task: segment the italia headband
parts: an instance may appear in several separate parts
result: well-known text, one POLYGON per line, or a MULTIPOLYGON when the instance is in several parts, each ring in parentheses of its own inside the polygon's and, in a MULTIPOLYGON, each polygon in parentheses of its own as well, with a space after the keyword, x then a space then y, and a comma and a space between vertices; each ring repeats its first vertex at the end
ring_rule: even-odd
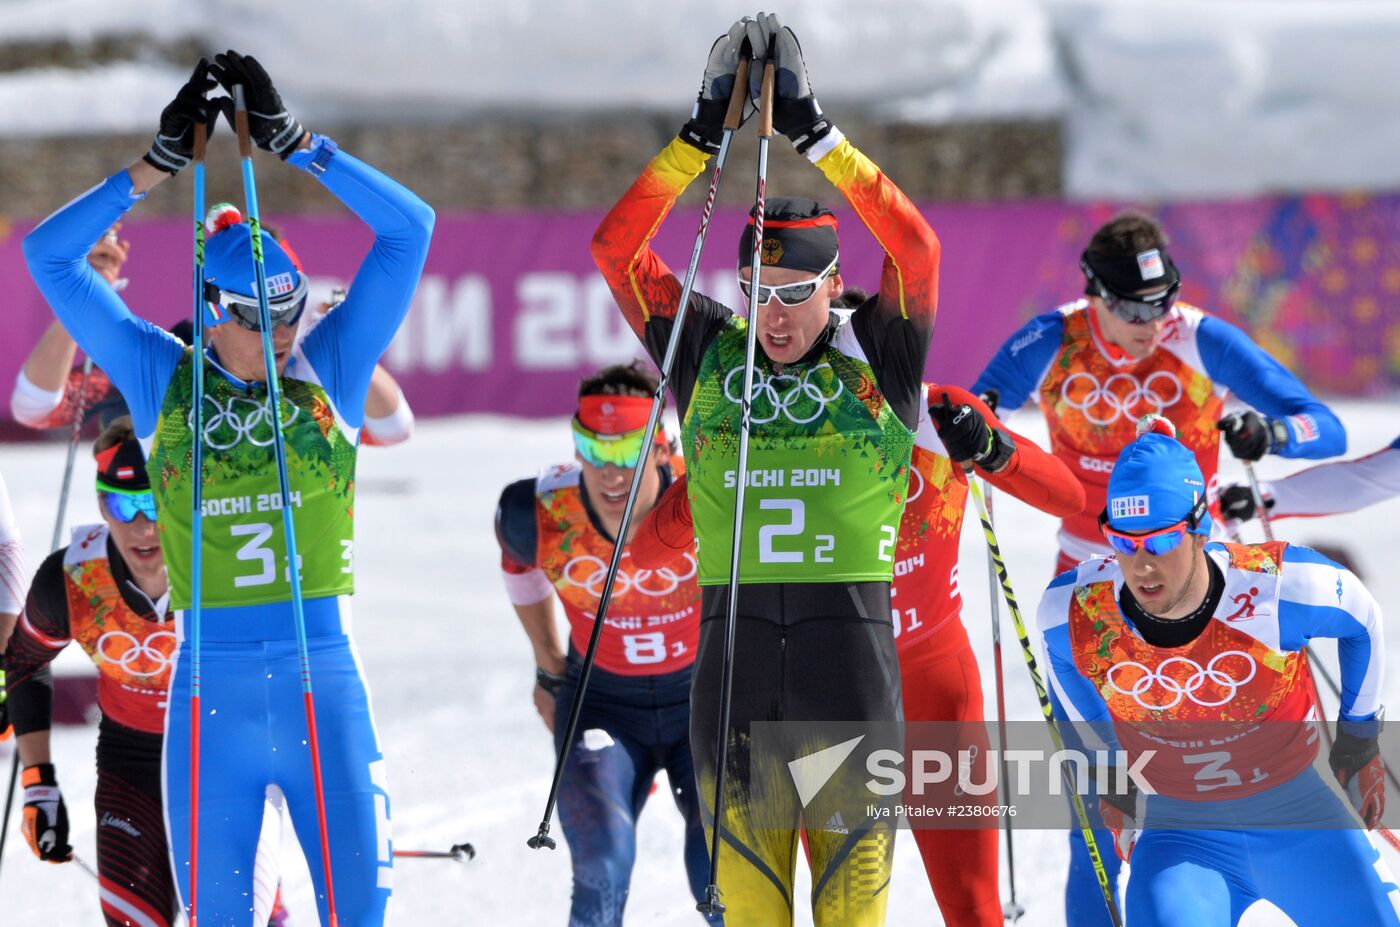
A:
POLYGON ((1081 256, 1080 267, 1086 278, 1085 295, 1099 296, 1110 295, 1132 298, 1143 291, 1166 291, 1180 283, 1180 272, 1164 248, 1150 248, 1131 254, 1119 256, 1109 256, 1086 249, 1081 256), (1100 292, 1100 283, 1109 293, 1100 292))

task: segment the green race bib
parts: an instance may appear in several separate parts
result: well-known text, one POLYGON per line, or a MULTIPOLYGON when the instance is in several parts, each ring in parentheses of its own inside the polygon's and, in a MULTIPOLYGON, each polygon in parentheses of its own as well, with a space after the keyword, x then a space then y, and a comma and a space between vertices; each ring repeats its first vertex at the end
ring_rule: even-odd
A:
MULTIPOLYGON (((743 583, 891 581, 899 521, 907 492, 913 435, 883 399, 869 364, 830 345, 814 361, 777 370, 760 350, 755 366, 740 576, 743 583)), ((690 496, 699 546, 699 583, 708 586, 729 582, 742 394, 745 321, 735 316, 707 350, 682 427, 690 496)))
MULTIPOLYGON (((291 591, 278 478, 273 446, 273 422, 267 392, 260 387, 251 392, 235 386, 206 362, 203 425, 205 444, 203 467, 203 606, 228 607, 290 601, 291 591)), ((356 446, 342 433, 324 388, 314 383, 283 377, 280 415, 284 433, 303 596, 309 598, 353 593, 353 517, 356 446)), ((158 507, 158 526, 169 575, 172 608, 185 609, 191 605, 193 471, 191 352, 187 350, 167 389, 147 463, 158 507)))

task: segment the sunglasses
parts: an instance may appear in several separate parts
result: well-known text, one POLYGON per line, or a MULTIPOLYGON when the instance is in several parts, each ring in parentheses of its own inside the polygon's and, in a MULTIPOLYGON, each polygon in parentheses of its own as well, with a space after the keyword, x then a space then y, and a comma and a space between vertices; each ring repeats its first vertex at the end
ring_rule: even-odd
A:
POLYGON ((636 467, 646 445, 645 427, 620 434, 601 434, 591 431, 575 417, 572 422, 574 445, 580 456, 593 467, 610 465, 625 469, 636 467))
POLYGON ((1100 280, 1095 280, 1100 297, 1108 309, 1122 320, 1131 323, 1145 323, 1157 320, 1170 311, 1174 306, 1180 291, 1179 278, 1163 290, 1142 296, 1127 296, 1113 292, 1100 280))
POLYGON ((130 523, 139 515, 144 515, 152 522, 156 521, 157 514, 156 505, 153 494, 150 490, 135 491, 100 489, 100 499, 108 513, 119 523, 130 523))
MULTIPOLYGON (((767 305, 775 296, 783 306, 794 307, 802 304, 809 300, 824 280, 834 272, 839 258, 839 254, 821 273, 810 279, 777 286, 766 286, 760 283, 758 287, 758 305, 767 305)), ((746 298, 751 296, 750 281, 746 281, 738 271, 736 271, 739 287, 746 298)))
POLYGON ((1129 534, 1118 531, 1109 526, 1106 510, 1099 515, 1099 523, 1101 531, 1112 548, 1119 554, 1131 556, 1143 549, 1155 556, 1161 556, 1177 548, 1188 534, 1198 526, 1207 504, 1203 496, 1195 504, 1185 519, 1171 526, 1143 534, 1129 534))
MULTIPOLYGON (((222 290, 213 284, 205 282, 205 299, 223 308, 240 327, 254 331, 260 331, 259 316, 259 302, 256 296, 250 296, 222 290)), ((269 311, 272 328, 283 325, 296 326, 306 305, 309 285, 305 275, 298 273, 298 282, 292 292, 279 299, 269 301, 269 311)))

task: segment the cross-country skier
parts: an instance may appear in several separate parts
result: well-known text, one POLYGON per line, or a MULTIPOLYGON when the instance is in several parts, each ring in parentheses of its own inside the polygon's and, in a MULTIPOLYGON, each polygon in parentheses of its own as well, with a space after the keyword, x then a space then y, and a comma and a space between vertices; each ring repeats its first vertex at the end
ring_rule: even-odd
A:
MULTIPOLYGON (((1193 451, 1214 496, 1221 436, 1237 458, 1253 462, 1267 454, 1318 459, 1344 453, 1346 437, 1339 419, 1283 367, 1235 327, 1177 299, 1182 277, 1167 251, 1167 237, 1158 223, 1144 214, 1127 212, 1109 221, 1094 233, 1080 260, 1086 283, 1084 297, 1033 319, 1009 338, 971 387, 974 394, 996 389, 1005 412, 1032 400, 1038 402, 1048 424, 1052 450, 1083 483, 1088 501, 1083 511, 1062 521, 1058 573, 1091 556, 1111 554, 1095 522, 1116 455, 1136 437, 1136 421, 1144 414, 1159 413, 1175 424, 1181 442, 1193 451), (1221 417, 1228 397, 1254 408, 1221 417)), ((1079 829, 1071 828, 1071 865, 1067 893, 1067 921, 1077 925, 1108 924, 1107 913, 1079 829)), ((1115 884, 1119 867, 1111 856, 1107 861, 1115 884)))
MULTIPOLYGON (((3 475, 0 475, 0 648, 9 639, 21 611, 26 593, 27 574, 22 541, 3 475)), ((0 740, 8 736, 9 725, 4 668, 0 665, 0 740)))
MULTIPOLYGON (((1269 518, 1320 516, 1355 511, 1400 495, 1400 437, 1387 447, 1361 458, 1318 465, 1275 481, 1260 481, 1260 489, 1269 518)), ((1246 522, 1257 514, 1257 505, 1250 486, 1231 485, 1220 492, 1221 512, 1228 518, 1246 522)))
MULTIPOLYGON (((823 736, 769 750, 751 750, 753 722, 860 722, 866 736, 861 749, 902 749, 901 705, 889 590, 921 391, 921 375, 936 308, 939 242, 907 197, 823 115, 811 90, 798 42, 774 15, 736 23, 712 48, 692 118, 614 207, 595 234, 592 253, 628 322, 658 362, 673 328, 681 284, 647 243, 673 205, 716 149, 745 34, 760 54, 776 39, 774 125, 836 186, 886 250, 880 292, 847 317, 831 313, 830 304, 841 292, 836 218, 810 199, 769 198, 764 215, 753 415, 733 669, 733 696, 718 885, 733 923, 789 924, 794 914, 793 884, 799 831, 806 828, 814 874, 811 906, 816 924, 873 925, 883 923, 894 835, 890 819, 870 820, 864 774, 844 767, 803 807, 786 763, 830 745, 823 736)), ((721 679, 747 321, 719 302, 697 293, 691 301, 671 382, 679 409, 699 551, 702 621, 692 696, 691 741, 705 807, 713 807, 721 679)), ((738 243, 740 287, 749 287, 754 226, 751 220, 738 243)), ((765 62, 754 61, 755 81, 765 62)))
MULTIPOLYGON (((17 376, 11 396, 11 412, 17 422, 38 430, 70 425, 82 391, 85 418, 97 417, 103 424, 128 413, 124 400, 112 387, 105 373, 95 368, 85 375, 72 367, 77 346, 60 321, 53 321, 31 351, 17 376)), ((365 417, 361 436, 363 444, 385 446, 403 442, 413 433, 413 413, 396 381, 380 364, 376 366, 365 401, 365 417)), ((121 223, 114 223, 88 254, 87 261, 100 276, 120 292, 128 282, 119 275, 130 252, 131 243, 118 235, 121 223)), ((217 221, 239 221, 237 210, 225 203, 210 210, 209 235, 217 221)), ((327 303, 305 318, 297 332, 301 338, 337 303, 327 303)), ((301 264, 279 231, 264 223, 263 232, 281 244, 301 272, 301 264)), ((186 344, 192 343, 192 325, 187 319, 173 325, 170 331, 186 344)), ((336 291, 343 300, 344 291, 336 291)))
MULTIPOLYGON (((636 852, 636 822, 658 771, 664 769, 686 824, 685 862, 695 899, 703 901, 709 867, 689 740, 689 696, 698 632, 700 597, 695 556, 687 549, 648 569, 637 568, 625 550, 558 799, 560 819, 570 848, 575 882, 569 923, 577 927, 621 926, 636 852)), ((537 477, 514 482, 503 490, 495 520, 507 590, 534 652, 536 663, 535 703, 560 748, 635 466, 646 467, 634 512, 633 531, 681 467, 663 430, 644 434, 657 383, 652 375, 630 364, 604 368, 580 384, 577 411, 572 424, 576 461, 544 468, 537 477), (567 653, 559 638, 553 602, 557 593, 571 628, 567 653)))
MULTIPOLYGON (((97 664, 100 720, 97 747, 97 864, 102 912, 109 927, 171 927, 176 921, 178 909, 162 812, 161 755, 171 662, 175 646, 167 574, 154 519, 155 505, 142 451, 124 416, 111 423, 95 442, 98 505, 104 523, 74 528, 72 543, 45 558, 30 587, 22 618, 4 655, 18 749, 24 769, 24 835, 37 858, 57 864, 71 859, 67 813, 50 752, 52 685, 49 663, 74 640, 97 664)), ((267 845, 256 866, 268 874, 245 904, 255 925, 284 923, 285 910, 275 905, 277 845, 267 845)))
MULTIPOLYGON (((905 722, 957 722, 960 742, 954 749, 975 748, 984 753, 990 748, 985 726, 980 670, 961 618, 962 600, 959 579, 959 545, 968 492, 965 465, 970 465, 993 486, 1059 517, 1074 514, 1084 501, 1083 490, 1062 462, 1001 424, 989 406, 959 387, 925 384, 927 414, 921 415, 916 432, 909 497, 901 519, 892 594, 892 621, 899 655, 905 722)), ((995 821, 989 826, 966 830, 923 826, 913 830, 940 911, 948 927, 993 927, 1002 923, 998 873, 998 836, 995 821)), ((693 521, 683 479, 670 488, 639 528, 634 543, 634 562, 651 569, 694 546, 693 521)))
MULTIPOLYGON (((316 711, 338 917, 344 927, 382 924, 392 881, 386 775, 356 654, 348 636, 349 597, 353 588, 353 523, 356 446, 369 378, 408 308, 427 254, 433 211, 410 191, 344 152, 325 136, 310 134, 286 111, 272 82, 258 62, 231 51, 199 66, 162 115, 160 129, 147 155, 63 207, 27 236, 23 246, 32 275, 59 318, 123 394, 148 457, 179 635, 184 636, 192 593, 190 580, 193 479, 203 482, 202 695, 198 899, 201 926, 212 927, 246 916, 264 792, 271 785, 284 791, 300 843, 309 860, 323 923, 329 919, 311 764, 271 429, 279 421, 286 439, 316 711), (268 409, 248 225, 234 224, 209 237, 206 246, 205 312, 210 328, 207 348, 198 354, 132 313, 82 259, 93 241, 148 191, 190 163, 196 122, 212 125, 223 104, 204 98, 217 85, 245 87, 254 142, 315 178, 371 227, 376 237, 343 305, 294 348, 294 326, 305 304, 307 281, 274 241, 263 241, 276 368, 283 371, 295 356, 297 377, 281 375, 282 408, 268 409), (204 473, 192 475, 191 372, 195 362, 204 364, 204 473)), ((166 804, 179 889, 188 900, 191 823, 189 649, 178 648, 165 751, 166 804)))
POLYGON ((1266 898, 1302 927, 1398 924, 1400 893, 1354 819, 1311 766, 1318 750, 1317 711, 1304 647, 1311 638, 1337 638, 1343 694, 1329 766, 1368 828, 1377 826, 1384 806, 1384 776, 1379 753, 1379 697, 1385 653, 1380 609, 1356 576, 1312 550, 1281 543, 1238 545, 1211 542, 1205 479, 1192 452, 1167 433, 1148 432, 1119 454, 1107 487, 1102 529, 1117 557, 1087 561, 1053 580, 1038 610, 1060 716, 1091 749, 1123 750, 1152 795, 1121 774, 1099 784, 1118 853, 1132 862, 1125 917, 1133 927, 1224 927, 1235 924, 1253 901, 1266 898))

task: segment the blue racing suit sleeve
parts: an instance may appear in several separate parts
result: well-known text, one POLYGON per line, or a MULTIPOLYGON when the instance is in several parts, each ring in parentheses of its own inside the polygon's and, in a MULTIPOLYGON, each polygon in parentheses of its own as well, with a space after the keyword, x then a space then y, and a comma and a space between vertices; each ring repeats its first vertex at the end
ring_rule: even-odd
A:
POLYGON ((1266 415, 1282 419, 1287 425, 1290 440, 1278 452, 1283 457, 1321 459, 1345 453, 1347 442, 1345 428, 1333 412, 1313 396, 1297 378, 1235 326, 1209 315, 1201 321, 1198 331, 1198 345, 1207 376, 1226 386, 1242 400, 1266 415))
POLYGON ((85 260, 90 250, 112 224, 119 219, 145 194, 133 196, 131 176, 123 169, 59 209, 24 237, 23 252, 31 276, 66 330, 104 372, 126 401, 137 437, 151 436, 168 383, 186 348, 174 337, 154 324, 134 316, 116 292, 85 260))
POLYGON ((1373 720, 1379 710, 1381 682, 1384 671, 1385 647, 1381 608, 1355 574, 1310 548, 1288 545, 1284 551, 1279 610, 1280 647, 1289 650, 1300 650, 1313 638, 1336 638, 1341 680, 1340 718, 1349 721, 1373 720))
POLYGON ((1007 413, 1018 409, 1034 396, 1047 368, 1061 345, 1063 338, 1064 319, 1060 312, 1054 311, 1036 317, 1014 333, 1001 347, 971 387, 971 392, 980 396, 990 388, 999 392, 998 410, 1007 413))
POLYGON ((354 428, 363 424, 365 398, 375 365, 389 345, 407 313, 425 263, 435 219, 432 208, 410 190, 375 169, 335 147, 330 139, 316 134, 309 149, 296 151, 288 160, 314 176, 373 230, 376 240, 355 275, 344 302, 307 336, 302 349, 341 416, 354 428))
POLYGON ((1099 749, 1118 750, 1118 743, 1108 706, 1090 679, 1080 673, 1075 663, 1070 638, 1069 611, 1078 572, 1076 568, 1059 575, 1047 589, 1038 609, 1038 619, 1045 645, 1048 668, 1047 681, 1053 711, 1060 725, 1066 747, 1089 752, 1099 749))

